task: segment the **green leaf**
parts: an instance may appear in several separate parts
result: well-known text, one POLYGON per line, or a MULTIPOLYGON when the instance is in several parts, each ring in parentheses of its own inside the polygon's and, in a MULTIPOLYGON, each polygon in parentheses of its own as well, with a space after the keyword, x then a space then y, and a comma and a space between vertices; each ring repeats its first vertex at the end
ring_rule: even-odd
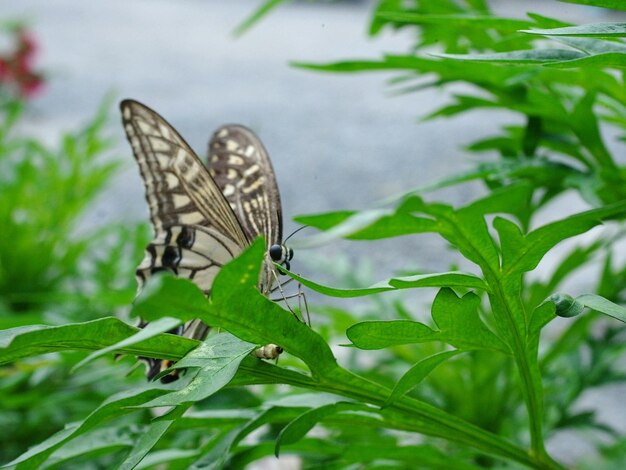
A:
POLYGON ((461 352, 454 349, 454 351, 446 351, 438 353, 423 359, 410 368, 395 385, 391 394, 383 406, 386 407, 394 403, 400 397, 407 393, 418 385, 440 364, 461 352))
POLYGON ((536 267, 546 253, 558 243, 566 239, 583 233, 600 224, 604 220, 623 216, 626 212, 626 201, 613 204, 576 214, 543 226, 527 234, 522 242, 519 233, 515 234, 510 221, 501 218, 494 220, 494 226, 500 235, 501 241, 507 241, 505 251, 506 257, 503 264, 503 269, 506 275, 530 271, 536 267), (515 241, 511 245, 511 240, 515 241))
POLYGON ((510 349, 483 323, 479 316, 480 298, 471 291, 459 298, 452 289, 442 288, 437 295, 432 306, 432 317, 441 332, 441 340, 446 342, 461 350, 485 349, 498 351, 508 354, 510 349))
POLYGON ((394 464, 382 465, 378 469, 401 468, 412 468, 418 461, 421 468, 430 469, 479 470, 485 467, 468 463, 461 456, 455 457, 450 451, 443 451, 431 445, 390 445, 386 441, 374 441, 364 444, 357 442, 349 444, 341 453, 341 462, 354 463, 362 463, 360 467, 375 468, 371 462, 381 460, 398 463, 394 464))
POLYGON ((622 0, 559 0, 567 3, 572 3, 597 7, 604 8, 619 10, 626 10, 626 6, 622 0))
POLYGON ((626 67, 626 53, 620 52, 608 52, 604 53, 596 54, 572 60, 552 62, 544 65, 551 67, 558 68, 592 67, 599 68, 619 68, 626 67))
POLYGON ((375 222, 392 213, 390 209, 378 209, 359 212, 355 213, 336 225, 319 234, 302 239, 297 240, 297 243, 292 243, 292 246, 299 248, 307 248, 326 244, 330 241, 348 236, 359 232, 368 227, 372 226, 375 222))
POLYGON ((132 470, 143 460, 146 455, 156 444, 163 436, 175 421, 179 419, 190 406, 178 406, 164 415, 157 418, 149 425, 148 429, 143 432, 126 457, 117 467, 118 470, 132 470))
POLYGON ((142 407, 176 406, 202 400, 213 394, 228 384, 234 376, 242 360, 255 349, 255 345, 240 340, 226 333, 221 333, 211 337, 171 367, 175 369, 199 367, 200 369, 185 387, 140 405, 142 407))
POLYGON ((81 422, 68 425, 63 429, 41 443, 33 447, 16 459, 4 465, 4 467, 16 466, 21 469, 37 469, 57 449, 66 442, 85 433, 104 421, 136 411, 128 407, 136 406, 163 394, 170 390, 173 386, 158 386, 150 385, 129 390, 111 396, 81 422))
MULTIPOLYGON (((108 347, 126 339, 139 332, 138 328, 133 327, 116 318, 109 317, 88 322, 71 324, 60 326, 50 326, 36 325, 0 331, 0 363, 12 362, 18 359, 57 351, 76 350, 84 350, 93 351, 108 347)), ((162 334, 131 345, 119 351, 126 354, 175 360, 179 359, 199 344, 198 341, 167 334, 162 334)))
POLYGON ((614 318, 622 322, 626 323, 626 308, 616 304, 603 297, 593 294, 584 294, 577 297, 576 301, 586 307, 614 318))
POLYGON ((432 329, 422 323, 406 320, 397 320, 395 321, 367 321, 358 323, 350 327, 346 332, 347 336, 357 348, 366 350, 381 349, 391 346, 439 340, 439 332, 432 329))
POLYGON ((532 24, 530 21, 490 16, 460 15, 450 14, 446 15, 426 14, 415 13, 409 12, 381 11, 376 14, 379 18, 397 23, 403 23, 416 25, 427 24, 444 25, 450 27, 469 27, 481 29, 495 29, 499 30, 512 31, 527 27, 532 24))
POLYGON ((337 212, 332 212, 310 215, 300 215, 293 218, 296 222, 323 230, 326 230, 343 222, 355 214, 355 211, 335 211, 337 212))
POLYGON ((508 348, 496 335, 487 328, 478 315, 479 297, 471 292, 460 298, 449 288, 442 288, 433 302, 432 317, 440 331, 434 330, 422 323, 407 320, 389 321, 369 321, 358 323, 350 327, 346 333, 354 345, 360 349, 380 349, 392 346, 398 345, 436 341, 441 341, 463 350, 486 349, 509 354, 508 348))
MULTIPOLYGON (((149 454, 135 467, 137 470, 141 470, 151 468, 161 468, 158 466, 166 466, 168 463, 171 467, 175 463, 193 461, 195 457, 198 457, 200 453, 200 449, 184 449, 170 448, 165 450, 154 451, 149 454)), ((177 468, 185 468, 184 466, 177 468)))
POLYGON ((137 343, 141 342, 166 332, 180 325, 182 321, 178 319, 169 317, 163 317, 148 324, 138 332, 132 336, 91 354, 77 364, 72 368, 72 372, 91 361, 108 353, 126 348, 137 343))
POLYGON ((560 62, 583 58, 587 55, 581 52, 567 49, 534 49, 518 51, 497 53, 473 54, 432 54, 436 57, 466 61, 480 61, 504 63, 517 63, 530 64, 550 62, 560 62))
POLYGON ((133 304, 131 315, 140 317, 145 320, 154 321, 165 316, 174 317, 186 321, 196 318, 196 313, 205 311, 208 307, 209 302, 201 290, 192 282, 188 279, 174 277, 173 275, 164 272, 150 278, 133 304))
POLYGON ((475 215, 483 215, 499 213, 503 213, 516 214, 521 211, 527 209, 530 204, 533 192, 533 186, 525 182, 521 182, 516 184, 507 186, 493 190, 486 196, 476 200, 460 210, 459 212, 470 212, 475 215))
POLYGON ((294 443, 301 439, 320 421, 329 416, 346 411, 369 412, 373 412, 377 411, 373 407, 362 404, 346 402, 338 402, 331 404, 322 406, 305 412, 292 421, 282 429, 276 441, 275 454, 278 458, 281 445, 286 445, 294 443))
POLYGON ((82 435, 68 443, 53 453, 45 464, 40 468, 64 468, 64 466, 73 467, 66 462, 78 457, 83 457, 84 460, 91 455, 96 456, 104 453, 108 453, 123 448, 129 447, 133 446, 132 435, 127 429, 116 427, 103 427, 82 435))
POLYGON ((197 317, 210 325, 223 328, 241 339, 257 345, 274 344, 278 345, 288 352, 302 359, 314 374, 318 371, 337 368, 336 361, 329 347, 323 338, 293 316, 293 314, 259 293, 257 285, 261 263, 265 253, 263 241, 258 239, 254 244, 237 258, 226 265, 221 269, 212 286, 212 300, 209 305, 203 312, 199 312, 197 317))
POLYGON ((256 10, 236 27, 233 33, 236 36, 241 36, 251 28, 265 16, 269 13, 274 9, 284 3, 290 0, 265 0, 256 10))
POLYGON ((485 281, 472 273, 454 272, 438 273, 408 276, 391 278, 385 281, 379 282, 371 286, 364 288, 343 289, 326 286, 319 284, 288 271, 288 275, 299 282, 303 285, 317 292, 333 297, 348 298, 372 295, 373 294, 403 289, 431 287, 464 287, 472 289, 488 290, 485 281))
POLYGON ((626 37, 626 23, 592 23, 584 25, 549 29, 542 29, 522 30, 519 32, 548 36, 569 36, 592 37, 609 38, 622 37, 626 37))

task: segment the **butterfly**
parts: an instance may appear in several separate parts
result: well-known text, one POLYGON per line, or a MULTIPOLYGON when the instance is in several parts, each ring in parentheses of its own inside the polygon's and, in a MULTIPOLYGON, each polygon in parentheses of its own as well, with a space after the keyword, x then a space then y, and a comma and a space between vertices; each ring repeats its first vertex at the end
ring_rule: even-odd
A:
MULTIPOLYGON (((238 255, 259 236, 265 236, 266 252, 258 286, 260 291, 267 296, 278 281, 278 273, 274 262, 288 269, 294 252, 282 243, 282 213, 280 196, 273 169, 267 153, 260 140, 251 130, 239 125, 224 125, 214 133, 209 143, 208 160, 206 166, 175 129, 155 111, 136 101, 128 99, 120 103, 123 126, 143 179, 154 235, 136 272, 139 292, 153 273, 168 271, 179 277, 191 279, 206 295, 210 296, 212 283, 222 266, 238 255)), ((210 327, 199 320, 194 320, 169 332, 193 339, 205 339, 210 327)), ((148 358, 140 358, 146 361, 150 380, 171 365, 171 361, 148 358)), ((276 358, 283 350, 275 345, 267 345, 255 351, 257 357, 276 358)), ((162 382, 177 380, 176 372, 161 377, 162 382)))

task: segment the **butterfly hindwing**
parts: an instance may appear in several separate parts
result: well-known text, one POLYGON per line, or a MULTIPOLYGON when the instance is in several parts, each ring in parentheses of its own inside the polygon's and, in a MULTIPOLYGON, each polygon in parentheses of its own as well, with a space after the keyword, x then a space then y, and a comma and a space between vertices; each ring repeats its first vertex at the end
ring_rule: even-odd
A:
POLYGON ((279 244, 282 239, 282 216, 280 196, 273 169, 267 153, 259 138, 249 129, 238 125, 228 125, 220 128, 213 135, 209 143, 208 156, 208 167, 211 175, 234 211, 248 239, 253 240, 260 235, 264 235, 268 249, 273 244, 279 244))

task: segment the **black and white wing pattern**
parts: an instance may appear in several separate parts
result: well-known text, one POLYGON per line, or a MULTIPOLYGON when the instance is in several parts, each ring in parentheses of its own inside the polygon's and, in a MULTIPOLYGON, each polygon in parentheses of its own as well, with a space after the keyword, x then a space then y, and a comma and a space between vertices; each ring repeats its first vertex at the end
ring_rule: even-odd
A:
MULTIPOLYGON (((140 290, 150 276, 159 271, 168 270, 178 276, 192 279, 208 297, 214 279, 223 265, 239 254, 259 235, 264 235, 268 241, 268 251, 259 283, 260 290, 267 295, 276 276, 272 262, 287 264, 293 253, 281 244, 282 222, 280 199, 272 167, 266 152, 259 140, 252 132, 240 126, 227 126, 217 131, 210 144, 216 151, 211 154, 212 164, 208 169, 174 128, 156 112, 136 101, 124 100, 121 104, 123 125, 143 178, 150 215, 155 234, 136 273, 140 290)), ((172 332, 196 339, 203 339, 210 328, 197 319, 172 332)), ((169 361, 146 359, 149 367, 148 377, 152 378, 169 366, 169 361)), ((259 357, 276 357, 282 350, 274 345, 267 345, 254 353, 259 357)), ((176 380, 177 375, 173 373, 160 379, 166 381, 176 380)))
POLYGON ((189 277, 208 295, 214 278, 221 266, 237 255, 250 243, 228 203, 200 160, 177 132, 157 113, 136 101, 126 100, 121 103, 124 128, 136 159, 145 185, 146 196, 155 233, 155 239, 148 245, 144 259, 136 271, 140 289, 148 277, 157 271, 168 270, 181 277, 189 277))
POLYGON ((266 151, 260 140, 251 130, 239 125, 228 125, 220 128, 213 135, 209 143, 208 156, 208 167, 211 175, 228 201, 249 240, 252 241, 260 235, 264 235, 268 251, 272 245, 280 244, 282 240, 282 215, 280 195, 273 168, 266 151))

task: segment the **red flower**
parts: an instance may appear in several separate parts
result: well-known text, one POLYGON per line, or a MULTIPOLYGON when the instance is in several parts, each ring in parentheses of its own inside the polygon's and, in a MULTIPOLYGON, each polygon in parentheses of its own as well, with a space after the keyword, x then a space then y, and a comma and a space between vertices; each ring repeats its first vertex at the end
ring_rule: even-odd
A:
POLYGON ((31 34, 23 28, 13 30, 16 45, 12 52, 4 56, 0 56, 0 86, 7 86, 15 90, 22 98, 30 98, 40 91, 44 83, 43 76, 33 70, 33 61, 37 48, 36 42, 31 34))

